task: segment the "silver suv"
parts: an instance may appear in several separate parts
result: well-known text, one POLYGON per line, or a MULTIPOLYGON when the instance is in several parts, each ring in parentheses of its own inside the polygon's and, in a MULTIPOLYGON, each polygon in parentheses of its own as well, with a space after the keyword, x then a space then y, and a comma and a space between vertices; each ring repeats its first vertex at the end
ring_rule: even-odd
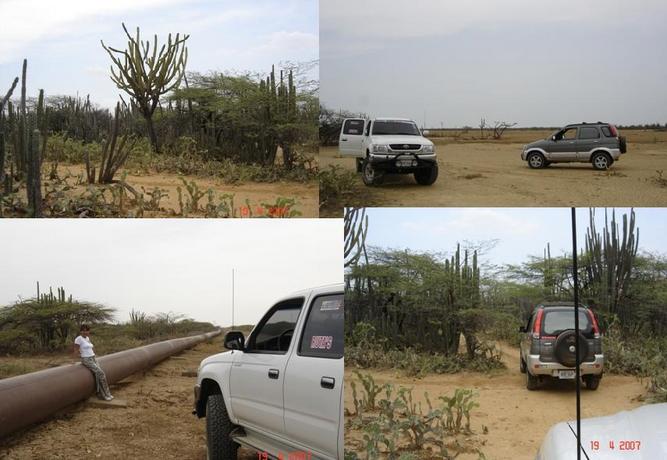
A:
MULTIPOLYGON (((574 329, 574 304, 566 302, 544 303, 537 306, 533 312, 526 326, 522 326, 519 330, 522 334, 520 346, 520 371, 526 374, 526 385, 528 390, 536 390, 540 382, 549 377, 561 379, 575 379, 575 347, 576 333, 574 329)), ((579 354, 581 364, 580 373, 587 388, 594 391, 598 388, 603 372, 604 357, 602 352, 601 337, 597 321, 593 312, 581 304, 579 308, 580 346, 579 354)))
POLYGON ((546 167, 552 163, 561 162, 584 162, 591 163, 596 170, 606 170, 628 150, 625 137, 619 135, 617 128, 611 124, 598 122, 591 123, 570 124, 552 134, 549 138, 524 145, 521 156, 522 160, 526 161, 530 167, 536 169, 546 167))

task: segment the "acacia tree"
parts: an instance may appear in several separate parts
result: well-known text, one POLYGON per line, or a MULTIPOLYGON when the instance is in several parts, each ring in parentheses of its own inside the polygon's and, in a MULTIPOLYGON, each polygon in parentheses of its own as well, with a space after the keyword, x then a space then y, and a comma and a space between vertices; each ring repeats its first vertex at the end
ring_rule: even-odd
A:
POLYGON ((185 73, 188 52, 185 43, 189 36, 177 34, 173 40, 170 33, 167 42, 158 49, 158 38, 155 34, 152 46, 150 40, 141 41, 139 26, 136 30, 136 37, 131 36, 124 24, 121 24, 128 38, 127 49, 123 50, 108 47, 101 41, 103 47, 109 55, 113 63, 110 68, 112 81, 122 90, 131 96, 132 103, 139 111, 146 121, 149 137, 154 150, 159 153, 159 145, 153 122, 153 115, 160 101, 160 97, 178 87, 185 73))

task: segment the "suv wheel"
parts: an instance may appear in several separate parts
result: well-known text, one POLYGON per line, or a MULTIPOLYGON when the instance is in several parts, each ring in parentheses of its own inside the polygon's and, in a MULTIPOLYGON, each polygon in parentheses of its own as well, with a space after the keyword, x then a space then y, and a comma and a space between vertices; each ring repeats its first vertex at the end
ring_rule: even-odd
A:
POLYGON ((382 182, 382 173, 380 173, 375 169, 367 157, 363 162, 362 167, 362 179, 365 185, 369 186, 378 185, 382 182))
POLYGON ((223 396, 219 394, 208 395, 206 406, 206 422, 207 444, 207 458, 210 460, 236 460, 239 445, 231 439, 230 434, 234 427, 229 418, 224 401, 223 396))
POLYGON ((546 162, 544 157, 541 153, 537 152, 533 152, 528 155, 527 160, 529 167, 535 169, 539 169, 545 167, 546 162))
POLYGON ((600 383, 602 376, 600 375, 584 375, 583 378, 585 384, 588 389, 593 391, 597 389, 600 383))
POLYGON ((591 160, 593 167, 597 170, 607 170, 612 165, 613 161, 609 154, 605 152, 598 152, 593 155, 591 160))
MULTIPOLYGON (((566 367, 576 368, 576 356, 575 352, 576 334, 575 330, 567 330, 559 334, 554 343, 553 348, 554 356, 557 362, 566 367)), ((579 363, 583 362, 589 351, 589 347, 587 339, 579 332, 579 363)))
POLYGON ((421 169, 415 172, 414 173, 414 177, 417 183, 421 185, 426 185, 424 186, 432 185, 436 180, 438 176, 438 165, 434 163, 430 168, 426 169, 421 169))
POLYGON ((538 377, 531 374, 529 370, 526 373, 527 378, 526 381, 526 388, 531 391, 537 390, 539 382, 539 378, 538 377))

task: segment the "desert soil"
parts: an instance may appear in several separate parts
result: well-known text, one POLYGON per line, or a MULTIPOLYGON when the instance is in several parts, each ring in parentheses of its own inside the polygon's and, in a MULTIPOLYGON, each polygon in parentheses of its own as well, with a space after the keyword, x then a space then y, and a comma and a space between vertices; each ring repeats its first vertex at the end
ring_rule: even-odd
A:
MULTIPOLYGON (((42 458, 90 458, 113 459, 137 458, 190 459, 206 459, 205 419, 199 419, 191 413, 195 378, 181 376, 182 371, 196 371, 201 360, 222 350, 222 338, 218 337, 210 343, 203 343, 178 355, 169 358, 148 371, 134 375, 110 388, 116 399, 127 401, 127 408, 102 408, 92 407, 84 402, 71 407, 52 419, 3 440, 0 446, 0 458, 15 459, 42 458)), ((256 459, 258 454, 242 449, 238 458, 246 460, 256 459)))
MULTIPOLYGON (((424 392, 428 392, 429 397, 433 402, 441 395, 452 395, 457 388, 468 388, 477 391, 479 407, 473 410, 471 416, 471 428, 474 433, 474 440, 482 444, 481 450, 489 460, 534 459, 540 445, 549 428, 556 423, 576 419, 574 381, 560 381, 548 382, 537 391, 528 391, 525 386, 525 375, 518 370, 519 350, 502 344, 503 360, 508 369, 490 374, 474 373, 461 373, 446 375, 432 374, 420 379, 404 377, 393 371, 370 371, 378 384, 391 383, 414 388, 413 395, 424 403, 424 392), (488 427, 488 433, 483 435, 483 427, 488 427)), ((637 399, 646 390, 638 379, 628 376, 605 375, 596 391, 589 391, 582 387, 581 407, 583 417, 602 416, 633 408, 643 404, 637 399)), ((354 413, 354 408, 350 385, 345 386, 345 406, 354 413)), ((353 369, 346 368, 346 381, 354 380, 353 369)), ((346 439, 359 438, 359 433, 346 432, 346 439)), ((463 454, 458 459, 477 459, 477 455, 463 454)), ((369 370, 359 370, 368 374, 369 370)))
MULTIPOLYGON (((150 174, 136 174, 128 171, 126 181, 140 193, 143 187, 146 191, 150 191, 157 187, 164 190, 168 195, 162 199, 160 205, 168 211, 179 212, 177 187, 181 187, 184 201, 187 193, 181 179, 182 178, 189 182, 195 181, 201 191, 205 191, 210 188, 215 192, 216 197, 225 194, 234 194, 235 207, 244 206, 247 199, 253 208, 263 203, 274 203, 279 197, 296 199, 297 204, 294 209, 301 212, 301 217, 319 217, 319 191, 317 181, 312 181, 308 183, 292 182, 257 183, 249 182, 237 184, 226 184, 220 179, 181 175, 168 173, 150 174)), ((75 176, 82 174, 85 178, 85 165, 62 165, 59 169, 64 173, 68 171, 75 176)), ((205 204, 207 197, 203 197, 200 203, 205 204)), ((117 177, 121 176, 123 169, 117 173, 117 177)))
MULTIPOLYGON (((438 152, 439 176, 435 184, 427 187, 417 185, 411 175, 387 175, 381 187, 363 187, 365 205, 371 206, 611 206, 667 206, 667 132, 621 132, 628 137, 628 152, 606 172, 595 171, 588 163, 573 163, 553 164, 546 169, 532 170, 520 158, 522 146, 529 141, 546 137, 547 133, 539 131, 520 131, 507 134, 507 139, 500 141, 446 137, 433 139, 438 152), (659 185, 659 171, 663 171, 665 182, 659 185)), ((351 158, 341 158, 336 147, 320 148, 319 161, 322 170, 330 164, 336 164, 355 171, 355 161, 351 158)))

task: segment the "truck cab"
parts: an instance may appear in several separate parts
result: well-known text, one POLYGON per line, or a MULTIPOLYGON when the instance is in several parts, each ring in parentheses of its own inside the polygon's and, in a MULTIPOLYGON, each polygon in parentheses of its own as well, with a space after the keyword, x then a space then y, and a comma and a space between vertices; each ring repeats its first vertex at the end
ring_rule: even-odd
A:
POLYGON ((373 119, 349 118, 343 121, 339 141, 339 152, 343 156, 356 158, 357 172, 362 173, 362 179, 366 185, 380 185, 385 174, 413 174, 418 184, 425 185, 432 185, 438 177, 438 166, 434 143, 423 136, 428 135, 428 131, 422 132, 414 121, 406 118, 377 118, 373 119))
POLYGON ((235 459, 240 445, 255 450, 263 458, 317 458, 334 460, 343 458, 343 379, 344 371, 343 348, 343 325, 344 317, 343 284, 300 291, 277 301, 257 324, 246 339, 241 332, 231 331, 226 334, 224 344, 229 351, 206 358, 200 365, 195 392, 195 407, 193 412, 199 417, 206 417, 208 459, 235 459))

